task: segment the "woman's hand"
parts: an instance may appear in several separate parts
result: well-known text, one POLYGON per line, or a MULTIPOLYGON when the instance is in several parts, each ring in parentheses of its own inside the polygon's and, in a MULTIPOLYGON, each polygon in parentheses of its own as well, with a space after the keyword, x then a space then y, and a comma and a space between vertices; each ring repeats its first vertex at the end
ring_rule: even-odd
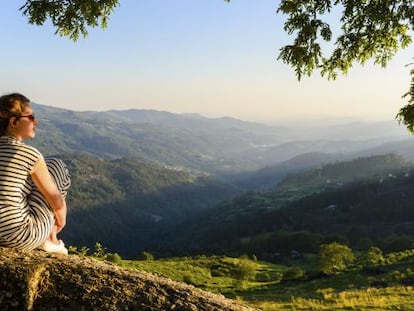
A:
POLYGON ((54 211, 55 217, 55 225, 57 233, 58 233, 65 227, 66 223, 66 217, 67 213, 66 208, 66 204, 65 207, 54 211))

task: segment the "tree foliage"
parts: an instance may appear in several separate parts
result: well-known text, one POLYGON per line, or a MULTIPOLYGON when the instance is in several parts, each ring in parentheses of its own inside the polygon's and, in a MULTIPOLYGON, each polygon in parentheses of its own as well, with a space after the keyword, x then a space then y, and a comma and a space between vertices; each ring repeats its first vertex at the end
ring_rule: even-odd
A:
POLYGON ((365 264, 368 266, 375 266, 383 264, 385 259, 383 255, 383 253, 381 249, 377 247, 373 246, 374 247, 370 247, 365 257, 365 264))
POLYGON ((30 24, 43 25, 49 18, 56 30, 55 33, 63 36, 67 36, 74 41, 78 39, 80 35, 87 36, 88 32, 87 27, 94 27, 99 26, 103 28, 107 27, 109 16, 118 4, 119 0, 56 0, 52 1, 44 0, 40 1, 28 0, 20 9, 28 19, 30 24))
POLYGON ((414 5, 413 1, 401 0, 388 1, 380 0, 371 1, 327 0, 302 1, 292 0, 282 0, 277 12, 289 15, 283 29, 290 34, 296 33, 296 37, 293 43, 282 48, 279 58, 285 62, 295 67, 298 78, 305 74, 310 75, 315 69, 319 69, 330 78, 335 78, 338 72, 346 73, 355 61, 364 64, 368 60, 373 58, 375 63, 384 67, 399 49, 407 47, 412 41, 409 32, 414 22, 414 5), (323 17, 330 13, 334 5, 342 8, 342 15, 340 20, 342 33, 336 38, 335 46, 330 55, 325 56, 321 47, 320 39, 327 42, 332 41, 332 34, 331 25, 324 21, 323 17))
MULTIPOLYGON (((373 59, 375 64, 385 67, 391 58, 401 49, 407 48, 412 41, 411 33, 414 25, 414 2, 409 0, 281 0, 277 12, 287 15, 287 19, 284 25, 284 30, 289 34, 295 36, 293 42, 280 49, 279 59, 295 68, 298 79, 305 75, 310 75, 315 71, 319 71, 330 79, 335 79, 339 73, 346 74, 355 62, 365 64, 368 60, 373 59), (327 22, 329 16, 335 8, 342 11, 339 23, 341 27, 338 36, 332 29, 332 25, 327 22), (324 44, 334 41, 332 49, 323 49, 324 44)), ((30 24, 43 25, 48 18, 56 28, 56 34, 67 36, 76 41, 80 35, 87 36, 87 26, 95 27, 100 25, 103 29, 107 26, 108 18, 118 4, 119 0, 70 0, 40 1, 28 0, 21 8, 24 15, 28 17, 30 24)), ((410 132, 414 133, 414 70, 411 70, 411 82, 408 92, 402 96, 408 99, 408 104, 401 108, 396 118, 407 127, 410 132)))
MULTIPOLYGON (((391 58, 401 49, 407 48, 412 41, 411 33, 414 25, 414 2, 409 0, 365 0, 361 1, 347 0, 282 0, 278 9, 281 13, 288 15, 284 27, 285 31, 290 34, 295 34, 295 38, 292 43, 281 48, 279 58, 294 68, 299 80, 304 75, 310 75, 316 70, 320 70, 321 74, 329 79, 335 79, 339 73, 347 74, 349 70, 355 62, 365 64, 368 60, 373 59, 375 64, 385 67, 391 58), (340 21, 341 29, 335 40, 332 50, 328 53, 322 49, 322 42, 331 42, 333 38, 332 25, 325 21, 334 8, 343 9, 340 21)), ((408 104, 402 108, 396 116, 398 120, 406 126, 410 132, 414 132, 414 72, 410 71, 412 80, 409 90, 404 96, 408 98, 408 104)))
POLYGON ((235 263, 235 266, 232 272, 232 277, 236 278, 236 283, 238 287, 243 288, 245 284, 245 282, 250 280, 254 280, 256 275, 258 266, 256 262, 252 260, 246 255, 243 255, 239 257, 235 263))
POLYGON ((319 257, 320 261, 320 267, 321 271, 327 274, 333 274, 343 270, 351 263, 356 259, 352 251, 348 246, 335 242, 332 243, 321 245, 319 257))
MULTIPOLYGON (((385 67, 392 58, 399 50, 407 48, 412 41, 412 33, 414 26, 414 2, 409 0, 281 0, 277 12, 288 16, 283 29, 289 34, 295 36, 293 42, 281 48, 278 58, 295 69, 298 80, 305 75, 310 76, 314 71, 318 71, 329 79, 335 79, 339 73, 346 74, 355 62, 364 65, 368 60, 373 59, 375 64, 385 67), (334 36, 333 25, 328 22, 330 14, 337 9, 343 11, 339 20, 340 28, 339 34, 334 36), (333 41, 333 49, 323 49, 324 45, 328 45, 333 41)), ((414 69, 410 72, 411 80, 409 91, 402 96, 408 99, 408 104, 401 108, 396 117, 399 122, 405 125, 410 132, 414 134, 414 69)))

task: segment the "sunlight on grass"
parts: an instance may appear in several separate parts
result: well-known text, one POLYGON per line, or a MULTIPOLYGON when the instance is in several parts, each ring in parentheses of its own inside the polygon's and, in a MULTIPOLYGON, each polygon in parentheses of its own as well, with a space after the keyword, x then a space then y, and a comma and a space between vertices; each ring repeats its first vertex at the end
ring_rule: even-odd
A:
POLYGON ((401 256, 408 252, 393 253, 395 260, 387 264, 387 272, 379 275, 368 275, 358 268, 349 269, 348 271, 327 277, 304 278, 300 275, 292 278, 291 272, 299 268, 311 268, 316 262, 316 256, 305 257, 287 266, 258 261, 255 257, 251 258, 244 256, 237 258, 222 256, 204 256, 160 259, 140 260, 122 260, 118 264, 124 268, 143 270, 186 283, 211 292, 218 293, 247 305, 258 308, 264 311, 305 310, 358 310, 362 311, 375 310, 395 310, 414 311, 414 291, 412 286, 402 286, 400 281, 413 275, 411 267, 413 260, 412 256, 401 256), (370 286, 373 281, 381 281, 387 287, 379 288, 370 286))
POLYGON ((254 306, 258 307, 264 311, 271 310, 408 310, 414 310, 414 292, 412 287, 395 286, 383 289, 370 288, 362 290, 352 290, 335 293, 333 289, 327 289, 318 291, 323 296, 319 299, 310 299, 299 297, 294 297, 289 301, 284 302, 272 301, 268 301, 260 303, 249 303, 254 306))
MULTIPOLYGON (((202 256, 195 258, 187 258, 189 257, 178 258, 160 259, 152 261, 123 260, 121 266, 128 268, 139 269, 165 276, 177 281, 184 282, 213 292, 233 295, 234 290, 240 288, 249 288, 255 286, 254 282, 243 282, 238 276, 240 273, 240 259, 227 257, 208 257, 202 256)), ((261 265, 255 262, 254 270, 258 270, 261 265)))

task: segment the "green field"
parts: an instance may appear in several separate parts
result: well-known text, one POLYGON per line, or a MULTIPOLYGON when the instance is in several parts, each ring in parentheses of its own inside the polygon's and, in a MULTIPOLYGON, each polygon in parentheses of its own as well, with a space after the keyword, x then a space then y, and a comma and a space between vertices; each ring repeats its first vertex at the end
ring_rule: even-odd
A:
POLYGON ((274 264, 247 257, 235 258, 223 256, 205 256, 162 259, 132 260, 122 260, 117 264, 128 269, 137 269, 147 271, 189 284, 208 291, 219 293, 248 305, 257 307, 263 310, 414 310, 414 291, 411 283, 414 283, 414 250, 384 255, 385 261, 371 269, 367 269, 356 263, 341 272, 328 276, 318 274, 318 259, 316 255, 305 255, 298 259, 285 260, 284 264, 274 264))

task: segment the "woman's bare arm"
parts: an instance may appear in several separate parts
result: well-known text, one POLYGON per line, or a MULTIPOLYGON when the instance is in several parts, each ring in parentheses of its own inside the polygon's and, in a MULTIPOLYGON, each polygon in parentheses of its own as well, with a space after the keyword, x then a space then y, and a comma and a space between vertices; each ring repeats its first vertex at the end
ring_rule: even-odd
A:
POLYGON ((36 164, 34 170, 31 175, 34 182, 37 187, 46 199, 53 211, 55 215, 55 224, 57 228, 57 233, 61 231, 66 224, 66 217, 67 211, 65 199, 62 196, 49 173, 49 172, 43 157, 41 157, 36 164))

